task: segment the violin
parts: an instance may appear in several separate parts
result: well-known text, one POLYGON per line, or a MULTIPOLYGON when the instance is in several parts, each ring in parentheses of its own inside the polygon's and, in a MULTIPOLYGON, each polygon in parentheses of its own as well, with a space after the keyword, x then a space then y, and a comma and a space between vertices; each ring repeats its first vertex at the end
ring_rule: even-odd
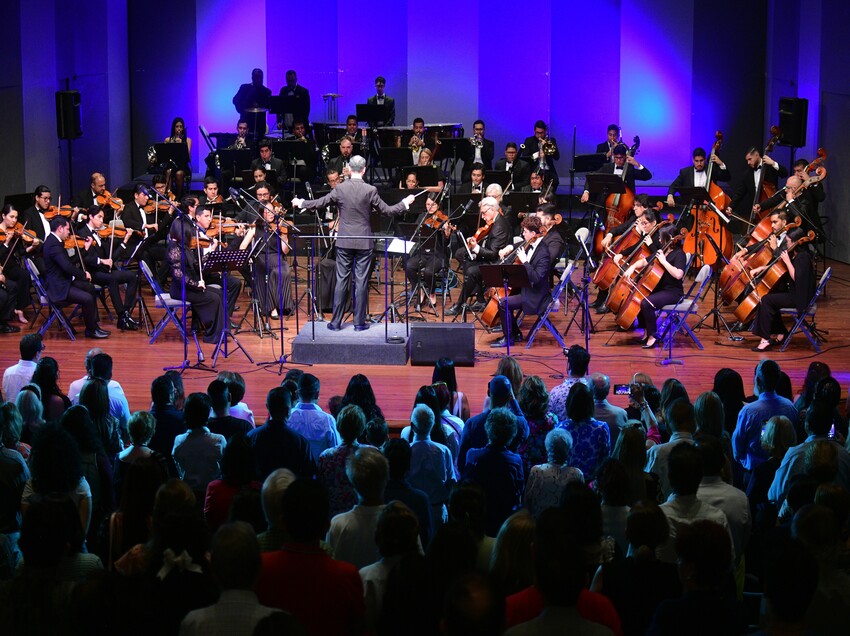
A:
POLYGON ((123 200, 113 196, 107 189, 101 194, 97 195, 96 200, 97 204, 102 207, 108 207, 115 211, 120 210, 124 204, 123 200))
POLYGON ((493 221, 485 222, 485 224, 477 229, 473 237, 468 238, 466 243, 470 244, 473 239, 474 239, 476 243, 480 243, 490 232, 494 223, 494 219, 493 221))
POLYGON ((64 245, 64 249, 85 249, 85 245, 86 239, 77 235, 71 235, 65 240, 64 245))
POLYGON ((68 218, 72 217, 75 209, 70 205, 67 204, 60 207, 53 205, 49 206, 47 209, 42 211, 42 213, 47 220, 51 220, 58 215, 68 218))
POLYGON ((20 237, 25 242, 31 244, 37 237, 36 233, 31 230, 27 230, 23 224, 17 223, 14 228, 10 229, 4 227, 0 229, 0 242, 5 242, 10 235, 13 237, 20 237))
MULTIPOLYGON (((194 250, 199 248, 204 249, 211 247, 216 238, 212 237, 207 234, 198 234, 197 236, 193 236, 190 241, 189 249, 194 250)), ((219 242, 219 246, 226 247, 227 243, 223 242, 219 242)))
POLYGON ((146 214, 150 214, 156 211, 159 212, 166 212, 170 210, 171 206, 167 201, 173 202, 177 199, 174 194, 168 191, 168 195, 161 195, 160 194, 158 204, 154 198, 150 198, 143 208, 146 214))
POLYGON ((104 227, 98 230, 97 231, 98 237, 106 239, 111 238, 124 239, 128 233, 138 235, 144 238, 144 234, 141 230, 137 230, 126 227, 104 227))

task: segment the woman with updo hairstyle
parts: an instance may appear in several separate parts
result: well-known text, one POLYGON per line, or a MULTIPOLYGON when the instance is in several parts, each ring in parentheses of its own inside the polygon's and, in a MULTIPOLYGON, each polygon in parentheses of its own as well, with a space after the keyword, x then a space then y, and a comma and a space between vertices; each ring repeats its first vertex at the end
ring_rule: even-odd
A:
POLYGON ((116 498, 119 502, 123 491, 123 482, 132 464, 143 459, 149 460, 160 470, 160 482, 164 483, 169 477, 168 466, 168 459, 160 453, 149 448, 149 444, 156 430, 156 419, 152 414, 146 411, 136 411, 130 417, 128 425, 130 444, 114 456, 113 463, 113 481, 116 498))
POLYGON ((327 449, 321 453, 317 461, 317 479, 327 488, 329 499, 329 519, 338 514, 351 510, 357 502, 357 495, 346 474, 346 464, 348 457, 354 453, 360 446, 357 440, 364 432, 366 428, 366 418, 362 409, 355 404, 349 404, 341 409, 337 417, 336 428, 343 440, 339 446, 327 449))

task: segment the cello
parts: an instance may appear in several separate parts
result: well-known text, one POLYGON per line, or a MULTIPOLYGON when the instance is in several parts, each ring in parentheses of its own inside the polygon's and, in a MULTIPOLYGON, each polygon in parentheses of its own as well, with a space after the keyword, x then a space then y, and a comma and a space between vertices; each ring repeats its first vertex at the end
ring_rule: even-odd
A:
MULTIPOLYGON (((607 255, 596 271, 592 281, 599 289, 604 290, 609 288, 621 271, 619 265, 613 261, 616 254, 623 254, 637 245, 643 237, 640 233, 637 227, 637 219, 636 219, 623 234, 617 238, 607 250, 607 255)), ((663 205, 659 200, 654 209, 659 213, 663 209, 663 205)))
POLYGON ((788 271, 786 266, 781 257, 783 251, 790 252, 796 248, 815 239, 815 233, 811 230, 806 234, 793 243, 780 246, 765 270, 761 272, 748 283, 744 291, 746 295, 741 301, 734 311, 737 320, 743 323, 749 322, 754 316, 763 297, 771 290, 788 271))
MULTIPOLYGON (((605 231, 623 223, 633 207, 635 194, 626 184, 624 193, 608 195, 605 201, 606 224, 604 228, 598 228, 594 236, 594 249, 601 253, 601 241, 604 236, 605 231)), ((633 145, 627 150, 627 156, 633 157, 638 153, 640 145, 640 138, 636 135, 633 139, 633 145)), ((621 178, 625 183, 630 164, 626 161, 623 166, 621 178)))
POLYGON ((706 187, 711 201, 692 206, 690 213, 694 219, 694 225, 684 238, 683 249, 687 252, 694 254, 692 267, 699 270, 704 264, 715 265, 719 257, 718 250, 722 250, 722 254, 727 261, 732 255, 734 239, 731 233, 715 210, 725 210, 731 204, 731 199, 716 182, 712 181, 712 175, 714 160, 723 142, 723 133, 716 130, 715 139, 706 169, 706 187), (709 235, 712 240, 707 240, 709 235))

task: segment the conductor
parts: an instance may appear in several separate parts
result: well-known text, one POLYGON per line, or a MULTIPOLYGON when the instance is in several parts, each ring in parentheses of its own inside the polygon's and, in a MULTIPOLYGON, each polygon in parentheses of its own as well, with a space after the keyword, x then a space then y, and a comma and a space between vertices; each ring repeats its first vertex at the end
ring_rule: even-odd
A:
POLYGON ((346 296, 352 273, 354 273, 354 331, 365 331, 370 327, 366 321, 368 298, 368 280, 373 244, 370 216, 373 209, 387 215, 400 214, 409 208, 415 197, 410 195, 394 206, 387 205, 379 196, 376 188, 363 180, 367 160, 358 155, 352 157, 349 163, 351 178, 339 184, 326 195, 318 199, 308 200, 293 197, 291 205, 304 209, 322 209, 331 204, 336 204, 339 211, 336 267, 336 282, 332 319, 326 326, 333 331, 341 330, 346 296))

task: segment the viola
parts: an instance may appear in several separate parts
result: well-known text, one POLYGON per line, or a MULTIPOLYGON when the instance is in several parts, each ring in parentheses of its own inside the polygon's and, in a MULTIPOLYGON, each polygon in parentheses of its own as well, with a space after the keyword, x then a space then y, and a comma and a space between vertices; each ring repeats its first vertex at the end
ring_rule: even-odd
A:
POLYGON ((51 220, 58 215, 68 218, 72 217, 75 209, 69 205, 64 205, 60 207, 51 204, 47 209, 42 211, 42 213, 47 220, 51 220))
POLYGON ((96 200, 97 204, 102 207, 108 207, 115 211, 116 211, 122 208, 124 204, 123 200, 113 196, 107 189, 101 194, 97 195, 96 200))
POLYGON ((467 239, 468 245, 473 238, 478 244, 482 240, 488 235, 492 228, 494 221, 489 221, 482 226, 477 229, 473 237, 467 239))
MULTIPOLYGON (((189 249, 194 250, 199 248, 204 249, 211 247, 216 238, 212 237, 207 234, 202 233, 191 238, 189 245, 189 249)), ((219 246, 226 247, 228 243, 219 242, 219 246)))
POLYGON ((167 201, 173 202, 177 199, 174 194, 168 191, 168 195, 160 195, 158 201, 154 198, 149 198, 143 209, 148 215, 155 212, 168 212, 172 207, 167 201))
POLYGON ((64 249, 85 249, 85 245, 86 239, 77 235, 70 235, 64 242, 64 249))

